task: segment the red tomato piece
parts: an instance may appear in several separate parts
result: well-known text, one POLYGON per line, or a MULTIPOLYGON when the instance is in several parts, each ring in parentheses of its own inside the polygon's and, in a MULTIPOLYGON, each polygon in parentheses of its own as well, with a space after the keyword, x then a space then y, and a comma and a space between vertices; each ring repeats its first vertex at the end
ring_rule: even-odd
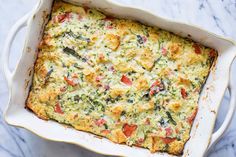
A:
POLYGON ((127 77, 124 75, 122 75, 121 82, 122 82, 127 85, 130 86, 132 85, 132 81, 127 77))
POLYGON ((197 107, 190 117, 187 118, 187 122, 190 124, 192 124, 194 119, 195 119, 196 115, 198 111, 198 109, 197 107))
POLYGON ((158 86, 160 85, 160 81, 156 80, 151 86, 151 88, 157 86, 158 86))
POLYGON ((61 14, 57 16, 57 21, 61 23, 65 21, 66 17, 67 17, 66 14, 61 14))
POLYGON ((151 97, 153 95, 164 89, 164 87, 162 83, 160 81, 156 80, 151 86, 150 88, 150 92, 149 93, 151 97))
POLYGON ((171 138, 165 137, 167 138, 161 138, 162 141, 166 144, 168 144, 176 140, 175 138, 171 138))
POLYGON ((63 112, 59 103, 56 103, 54 110, 55 112, 60 114, 64 114, 64 112, 63 112))
POLYGON ((68 84, 72 86, 76 86, 78 84, 73 81, 73 80, 66 78, 68 77, 64 77, 64 79, 68 84))
POLYGON ((199 45, 199 44, 194 43, 193 46, 196 54, 201 54, 201 49, 199 45))
POLYGON ((173 132, 172 128, 168 127, 169 128, 165 128, 166 134, 166 136, 171 136, 173 132))
POLYGON ((153 96, 156 92, 156 90, 152 89, 151 89, 149 93, 150 96, 153 96))
POLYGON ((66 86, 62 87, 60 89, 61 92, 65 92, 67 88, 66 86))
POLYGON ((167 49, 164 48, 163 47, 161 52, 163 56, 166 56, 167 54, 167 49))
POLYGON ((99 120, 95 121, 95 123, 97 126, 101 126, 105 124, 106 122, 106 120, 105 120, 101 118, 102 119, 97 119, 99 120))
POLYGON ((135 130, 137 129, 137 125, 132 124, 130 125, 128 124, 124 124, 123 129, 123 133, 124 133, 126 137, 130 137, 135 130))
POLYGON ((109 25, 105 27, 108 29, 113 29, 113 26, 109 25))
POLYGON ((181 94, 183 99, 186 99, 188 95, 185 89, 183 88, 181 88, 181 94))
POLYGON ((55 22, 63 23, 66 19, 70 19, 71 17, 70 13, 68 12, 66 13, 57 15, 54 19, 54 23, 55 22))

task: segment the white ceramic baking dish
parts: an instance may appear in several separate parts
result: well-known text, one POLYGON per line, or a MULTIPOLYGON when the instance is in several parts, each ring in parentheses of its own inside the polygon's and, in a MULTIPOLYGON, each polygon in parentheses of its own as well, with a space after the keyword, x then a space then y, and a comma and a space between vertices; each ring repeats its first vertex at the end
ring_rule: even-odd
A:
MULTIPOLYGON (((45 121, 38 118, 32 113, 25 109, 25 101, 28 94, 33 72, 33 68, 37 53, 37 48, 42 36, 44 26, 50 13, 53 0, 40 0, 38 4, 33 11, 26 15, 13 26, 6 40, 5 48, 3 54, 3 69, 8 83, 9 91, 9 99, 7 108, 5 112, 5 119, 8 124, 15 126, 22 127, 46 139, 76 144, 99 153, 120 156, 153 156, 157 157, 164 156, 171 156, 165 153, 151 153, 146 149, 127 146, 113 143, 106 139, 100 139, 91 134, 75 130, 64 126, 52 121, 45 121), (23 51, 16 68, 12 73, 9 69, 8 62, 11 44, 17 32, 25 25, 27 28, 27 35, 23 51)), ((236 89, 232 85, 230 77, 230 70, 231 64, 236 55, 236 45, 233 41, 223 38, 194 26, 174 21, 166 20, 140 8, 125 6, 106 0, 67 0, 71 2, 77 3, 91 7, 95 7, 115 16, 134 19, 150 25, 156 26, 175 33, 184 37, 188 37, 205 45, 214 48, 218 50, 219 56, 216 62, 215 66, 212 70, 202 91, 199 101, 199 110, 191 131, 191 137, 185 146, 184 152, 183 156, 199 157, 204 155, 215 142, 217 142, 229 125, 233 115, 235 107, 236 89), (231 96, 228 113, 221 127, 214 133, 212 133, 218 110, 222 99, 228 85, 231 96)))

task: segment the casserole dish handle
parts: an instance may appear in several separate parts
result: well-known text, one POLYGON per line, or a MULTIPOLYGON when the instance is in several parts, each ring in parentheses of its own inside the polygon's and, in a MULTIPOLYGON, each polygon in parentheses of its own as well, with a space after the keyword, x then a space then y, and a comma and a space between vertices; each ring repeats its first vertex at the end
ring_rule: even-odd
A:
POLYGON ((222 124, 218 130, 214 133, 212 135, 211 140, 208 146, 208 150, 213 146, 215 146, 213 145, 219 141, 219 140, 223 135, 229 126, 231 122, 234 115, 235 110, 236 106, 236 89, 235 85, 233 85, 234 80, 233 76, 233 72, 231 69, 230 80, 228 87, 230 96, 230 103, 228 108, 228 112, 227 112, 224 120, 222 124))
POLYGON ((10 70, 9 65, 9 58, 10 50, 12 43, 20 29, 26 26, 27 26, 28 19, 30 14, 26 14, 15 23, 10 30, 6 39, 4 47, 2 56, 3 70, 4 74, 8 84, 8 87, 10 87, 12 80, 13 75, 13 71, 10 70))

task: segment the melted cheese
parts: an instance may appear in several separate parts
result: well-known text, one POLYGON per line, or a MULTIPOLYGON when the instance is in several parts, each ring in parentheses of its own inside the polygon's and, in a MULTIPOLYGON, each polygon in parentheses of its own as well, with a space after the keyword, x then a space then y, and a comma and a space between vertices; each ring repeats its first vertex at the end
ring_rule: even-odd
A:
POLYGON ((84 8, 56 0, 54 4, 51 18, 46 26, 42 41, 39 46, 39 54, 36 62, 32 88, 27 101, 27 106, 41 118, 54 120, 71 125, 76 129, 90 132, 107 138, 114 142, 148 148, 153 152, 163 151, 178 155, 182 153, 184 146, 188 139, 192 123, 197 112, 197 106, 200 90, 206 79, 213 61, 217 55, 212 55, 213 50, 158 28, 147 26, 135 21, 124 19, 119 19, 107 16, 101 12, 91 8, 84 8))

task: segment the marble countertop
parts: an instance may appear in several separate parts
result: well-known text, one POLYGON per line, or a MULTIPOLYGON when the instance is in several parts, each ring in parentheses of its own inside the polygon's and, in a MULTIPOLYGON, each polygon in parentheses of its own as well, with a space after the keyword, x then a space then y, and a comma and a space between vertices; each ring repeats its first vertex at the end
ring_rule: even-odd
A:
MULTIPOLYGON (((236 0, 158 0, 160 1, 152 0, 113 0, 121 3, 142 7, 166 18, 173 19, 187 23, 196 25, 215 33, 236 40, 236 0)), ((7 104, 8 90, 3 75, 0 70, 0 148, 0 157, 80 157, 98 157, 103 156, 74 145, 54 142, 45 140, 23 129, 12 127, 6 124, 3 119, 3 110, 7 104)), ((16 0, 12 1, 0 0, 0 17, 1 21, 0 26, 0 48, 2 51, 3 44, 10 27, 21 17, 30 10, 37 2, 37 0, 16 0)), ((214 146, 208 156, 211 157, 220 157, 224 156, 231 157, 236 157, 236 115, 235 115, 232 123, 222 139, 214 146)), ((10 67, 14 68, 20 54, 24 42, 25 32, 24 28, 17 36, 12 47, 12 53, 10 56, 10 67)), ((219 127, 223 120, 226 113, 229 99, 229 95, 226 93, 219 112, 216 123, 215 130, 219 127)), ((234 61, 233 70, 236 74, 236 63, 234 61)))

